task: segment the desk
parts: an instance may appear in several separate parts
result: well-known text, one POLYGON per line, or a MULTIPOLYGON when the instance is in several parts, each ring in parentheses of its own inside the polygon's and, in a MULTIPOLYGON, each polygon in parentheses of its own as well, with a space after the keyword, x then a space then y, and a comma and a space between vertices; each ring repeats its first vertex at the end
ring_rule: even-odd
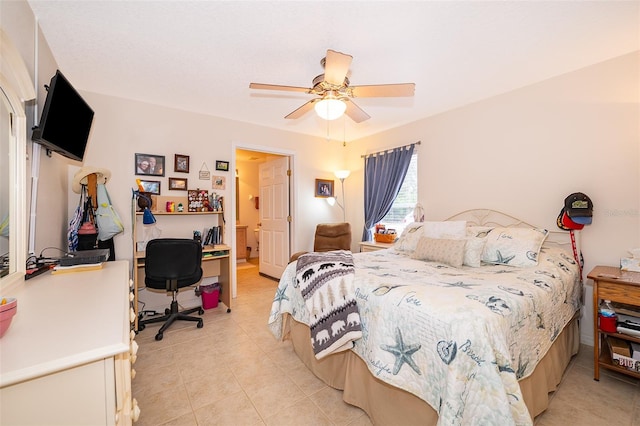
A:
POLYGON ((0 424, 43 425, 130 425, 140 413, 131 393, 132 364, 135 360, 137 347, 130 333, 132 314, 130 308, 129 261, 105 262, 103 269, 54 275, 48 272, 6 290, 18 300, 18 310, 0 345, 0 424))
MULTIPOLYGON (((227 312, 231 312, 231 291, 230 258, 230 247, 226 245, 208 245, 203 248, 203 257, 202 261, 203 277, 208 277, 217 276, 221 287, 220 298, 227 308, 227 312)), ((136 251, 134 255, 133 266, 134 291, 135 327, 136 331, 138 328, 138 298, 139 284, 144 283, 144 269, 145 251, 136 251)))

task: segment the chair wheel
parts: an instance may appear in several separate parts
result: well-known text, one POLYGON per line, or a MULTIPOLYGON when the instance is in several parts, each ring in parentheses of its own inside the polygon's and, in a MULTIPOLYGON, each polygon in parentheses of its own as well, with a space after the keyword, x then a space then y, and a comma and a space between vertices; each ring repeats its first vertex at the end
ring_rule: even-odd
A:
POLYGON ((169 315, 171 312, 172 311, 168 308, 165 308, 165 315, 169 315))
POLYGON ((146 326, 143 324, 139 324, 138 327, 138 331, 140 331, 144 330, 146 326))
POLYGON ((203 315, 204 313, 204 309, 200 308, 198 312, 199 315, 203 315))
POLYGON ((158 333, 157 335, 156 333, 155 340, 158 341, 159 341, 163 339, 163 333, 158 333))
POLYGON ((203 324, 204 325, 202 320, 200 320, 199 322, 198 320, 197 327, 198 328, 203 328, 203 324))

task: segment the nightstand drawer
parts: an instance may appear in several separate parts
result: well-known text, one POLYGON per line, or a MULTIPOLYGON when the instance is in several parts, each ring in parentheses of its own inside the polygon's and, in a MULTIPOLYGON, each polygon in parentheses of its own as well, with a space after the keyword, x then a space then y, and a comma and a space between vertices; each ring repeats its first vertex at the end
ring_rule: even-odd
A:
POLYGON ((640 305, 640 287, 621 283, 598 281, 598 294, 601 299, 605 299, 621 303, 636 305, 640 305))

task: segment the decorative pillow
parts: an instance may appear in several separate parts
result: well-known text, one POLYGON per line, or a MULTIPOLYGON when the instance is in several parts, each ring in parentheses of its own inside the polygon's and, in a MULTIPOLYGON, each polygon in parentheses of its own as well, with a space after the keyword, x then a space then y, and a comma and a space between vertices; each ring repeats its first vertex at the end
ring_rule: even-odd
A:
POLYGON ((436 239, 463 239, 466 235, 466 221, 426 221, 424 224, 424 236, 436 239))
POLYGON ((482 261, 487 263, 514 266, 535 266, 538 262, 538 255, 541 247, 548 234, 548 230, 544 229, 516 228, 494 228, 489 234, 482 255, 482 261))
POLYGON ((465 247, 463 264, 472 267, 481 267, 482 256, 486 241, 486 238, 467 237, 465 247))
POLYGON ((480 267, 481 265, 483 250, 486 242, 486 238, 493 227, 485 226, 468 226, 466 229, 466 237, 465 254, 463 264, 472 267, 480 267))
POLYGON ((486 238, 491 230, 495 228, 494 227, 486 226, 468 226, 466 229, 466 236, 469 237, 482 238, 486 238))
POLYGON ((458 268, 462 266, 464 257, 466 240, 462 239, 435 239, 423 236, 418 242, 416 249, 411 256, 413 259, 433 261, 447 264, 458 268))
POLYGON ((409 252, 413 252, 416 248, 418 241, 423 234, 422 230, 424 226, 424 222, 414 222, 406 226, 401 235, 395 243, 394 248, 399 251, 409 252))

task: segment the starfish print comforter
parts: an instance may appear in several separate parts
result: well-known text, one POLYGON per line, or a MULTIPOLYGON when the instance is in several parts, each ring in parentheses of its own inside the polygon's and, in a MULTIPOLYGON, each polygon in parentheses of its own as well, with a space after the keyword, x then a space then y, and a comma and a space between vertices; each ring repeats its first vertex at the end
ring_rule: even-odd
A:
MULTIPOLYGON (((538 266, 523 268, 495 265, 455 268, 441 263, 416 260, 394 249, 354 254, 355 275, 353 288, 360 315, 362 338, 355 341, 354 352, 365 361, 371 373, 381 380, 412 393, 429 403, 439 413, 439 425, 481 424, 528 425, 532 423, 517 381, 531 374, 559 334, 581 306, 581 286, 578 267, 570 254, 563 249, 544 247, 540 252, 538 266)), ((269 317, 269 327, 277 338, 282 339, 282 314, 289 313, 297 321, 310 325, 310 316, 296 280, 296 262, 287 267, 279 283, 269 317)))

